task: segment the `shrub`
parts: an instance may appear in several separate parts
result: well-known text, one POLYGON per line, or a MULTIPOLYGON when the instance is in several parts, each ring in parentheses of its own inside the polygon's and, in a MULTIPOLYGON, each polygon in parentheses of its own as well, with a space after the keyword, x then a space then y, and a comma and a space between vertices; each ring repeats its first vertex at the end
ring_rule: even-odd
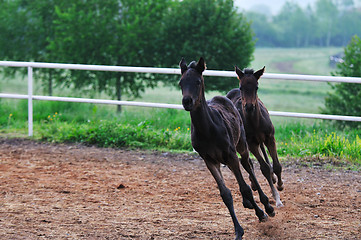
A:
POLYGON ((79 123, 71 123, 56 121, 43 122, 42 127, 36 130, 40 133, 40 138, 44 140, 58 142, 78 142, 90 145, 96 145, 100 147, 114 147, 118 148, 123 147, 127 147, 147 149, 161 149, 176 150, 191 151, 192 147, 190 141, 190 137, 189 130, 187 133, 178 131, 180 129, 171 130, 167 129, 165 130, 155 129, 148 125, 147 122, 142 122, 137 125, 124 124, 115 121, 101 120, 83 124, 79 123))
MULTIPOLYGON (((341 83, 332 86, 334 93, 329 93, 325 100, 325 109, 323 109, 323 112, 329 114, 343 115, 356 116, 360 116, 361 110, 361 84, 341 83)), ((355 35, 344 51, 345 56, 344 58, 344 62, 337 65, 337 70, 334 74, 343 76, 356 77, 361 77, 361 39, 355 35)), ((355 122, 337 121, 335 124, 341 128, 345 128, 346 126, 354 128, 361 128, 361 122, 355 122)))

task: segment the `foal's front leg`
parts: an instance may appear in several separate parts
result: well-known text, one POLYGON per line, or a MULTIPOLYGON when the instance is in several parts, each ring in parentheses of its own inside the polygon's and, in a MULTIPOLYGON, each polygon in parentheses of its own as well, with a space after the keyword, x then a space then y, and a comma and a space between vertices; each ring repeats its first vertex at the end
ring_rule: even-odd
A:
POLYGON ((243 235, 244 235, 244 231, 242 227, 241 227, 235 214, 233 203, 233 200, 231 192, 226 186, 220 169, 220 164, 216 164, 209 162, 205 160, 207 166, 212 175, 216 181, 217 184, 223 201, 227 207, 231 215, 235 230, 236 238, 236 240, 241 240, 243 235))

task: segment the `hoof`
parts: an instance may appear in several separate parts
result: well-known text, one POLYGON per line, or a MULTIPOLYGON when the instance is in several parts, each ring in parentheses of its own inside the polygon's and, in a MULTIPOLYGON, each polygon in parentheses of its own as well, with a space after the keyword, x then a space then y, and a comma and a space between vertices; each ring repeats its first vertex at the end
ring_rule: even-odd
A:
POLYGON ((244 234, 244 230, 242 228, 241 230, 236 232, 236 236, 235 240, 242 240, 242 238, 244 234))
POLYGON ((280 201, 276 203, 276 207, 279 208, 284 207, 283 203, 280 201))
POLYGON ((275 216, 275 212, 273 207, 272 206, 268 206, 270 207, 266 209, 267 214, 271 217, 274 217, 275 216))
POLYGON ((265 214, 261 217, 259 217, 259 222, 267 222, 268 221, 268 217, 267 214, 265 214))
POLYGON ((284 188, 283 182, 281 185, 277 185, 277 189, 280 191, 282 191, 284 188))
POLYGON ((235 240, 242 240, 242 236, 236 236, 235 240))

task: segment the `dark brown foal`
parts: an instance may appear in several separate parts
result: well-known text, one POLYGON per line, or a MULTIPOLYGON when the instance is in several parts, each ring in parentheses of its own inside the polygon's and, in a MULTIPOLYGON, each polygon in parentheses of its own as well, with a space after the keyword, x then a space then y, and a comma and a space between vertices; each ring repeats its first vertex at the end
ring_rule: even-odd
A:
MULTIPOLYGON (((273 196, 276 201, 276 206, 279 207, 283 206, 278 192, 273 184, 277 181, 277 187, 280 192, 284 188, 282 179, 281 177, 282 167, 278 159, 275 140, 274 136, 275 130, 266 107, 258 97, 257 94, 259 78, 263 75, 265 67, 255 72, 251 69, 246 69, 242 71, 236 66, 236 71, 240 84, 240 88, 231 90, 227 95, 228 98, 232 100, 241 115, 246 133, 246 137, 249 149, 259 162, 261 167, 261 171, 269 183, 273 196), (264 146, 266 146, 273 161, 273 167, 270 163, 264 146), (277 177, 275 180, 273 173, 275 173, 277 177)), ((253 182, 251 178, 252 184, 253 186, 253 182)))
MULTIPOLYGON (((197 63, 193 61, 188 66, 183 58, 180 65, 182 75, 179 84, 182 90, 182 104, 185 110, 190 112, 191 120, 191 139, 193 147, 205 161, 207 167, 213 176, 218 186, 221 196, 231 215, 235 230, 236 239, 242 239, 244 232, 237 219, 234 209, 231 191, 226 186, 220 168, 220 164, 226 165, 234 174, 239 185, 245 207, 254 209, 260 221, 267 221, 267 216, 259 207, 253 198, 252 191, 243 178, 240 168, 240 162, 236 153, 237 149, 247 153, 243 154, 241 162, 249 166, 248 157, 248 151, 245 135, 241 136, 241 125, 239 124, 241 120, 239 113, 231 101, 227 98, 218 95, 209 101, 205 101, 204 90, 204 80, 202 74, 205 69, 205 64, 202 57, 197 63)), ((266 209, 274 216, 274 211, 268 202, 268 198, 264 195, 263 200, 267 199, 268 205, 266 209)))

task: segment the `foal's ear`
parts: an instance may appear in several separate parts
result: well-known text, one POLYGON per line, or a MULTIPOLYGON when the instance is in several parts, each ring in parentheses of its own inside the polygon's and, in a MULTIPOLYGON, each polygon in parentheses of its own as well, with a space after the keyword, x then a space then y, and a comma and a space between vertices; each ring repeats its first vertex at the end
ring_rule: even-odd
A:
POLYGON ((265 65, 263 68, 254 73, 254 77, 255 76, 257 80, 263 75, 265 69, 265 65))
POLYGON ((238 66, 235 66, 235 71, 237 75, 239 80, 244 76, 244 72, 243 74, 242 70, 239 69, 238 66))
POLYGON ((196 66, 196 69, 201 75, 202 73, 206 68, 205 62, 203 58, 204 57, 200 57, 200 58, 196 66))
POLYGON ((181 73, 183 76, 183 74, 187 69, 187 64, 183 57, 182 58, 179 64, 179 65, 181 69, 181 73))

